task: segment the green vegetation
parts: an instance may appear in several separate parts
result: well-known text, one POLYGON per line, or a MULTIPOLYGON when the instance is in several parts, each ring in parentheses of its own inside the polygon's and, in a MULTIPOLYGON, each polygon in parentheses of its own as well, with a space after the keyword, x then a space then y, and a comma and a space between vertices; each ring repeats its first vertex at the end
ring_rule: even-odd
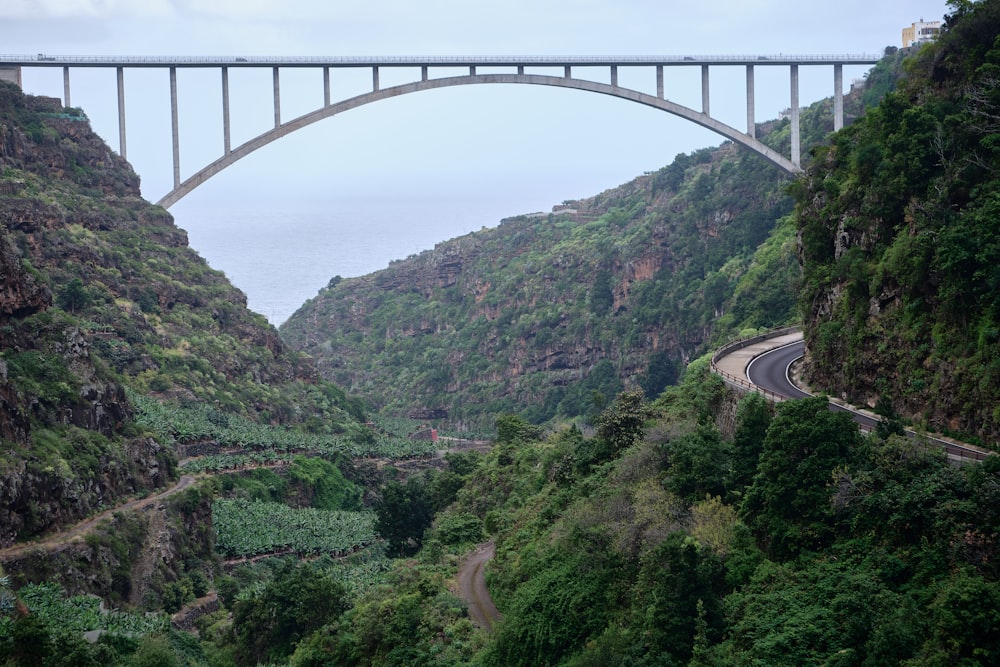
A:
MULTIPOLYGON (((342 364, 363 349, 364 363, 394 373, 389 409, 433 416, 447 406, 453 424, 490 426, 496 438, 488 452, 419 457, 440 445, 385 435, 416 431, 417 422, 366 424, 367 404, 316 378, 308 358, 286 351, 274 332, 239 306, 239 294, 189 252, 167 215, 139 201, 136 178, 73 116, 0 85, 0 140, 24 149, 0 156, 3 178, 24 182, 0 207, 16 225, 0 231, 0 267, 9 301, 0 335, 0 493, 4 498, 1 544, 46 533, 103 507, 175 482, 179 455, 187 471, 210 473, 139 511, 116 511, 83 538, 49 549, 5 550, 0 580, 0 665, 231 667, 237 665, 704 666, 767 665, 970 665, 1000 663, 1000 457, 956 467, 937 448, 900 435, 901 414, 993 437, 997 416, 996 194, 1000 0, 956 1, 942 40, 911 58, 889 53, 858 98, 888 95, 880 107, 814 153, 809 173, 794 185, 795 213, 771 172, 729 146, 679 157, 672 165, 543 220, 518 218, 362 279, 336 280, 309 306, 340 319, 320 348, 342 364), (710 373, 707 355, 682 363, 720 337, 793 319, 797 291, 805 308, 814 379, 857 392, 890 421, 865 435, 819 398, 770 405, 757 395, 738 397, 710 373), (496 550, 485 576, 503 617, 490 632, 474 626, 456 574, 467 555, 488 540, 496 550)), ((802 114, 808 144, 826 136, 831 105, 825 100, 802 114)), ((760 132, 772 146, 787 145, 788 122, 775 122, 760 132)), ((355 386, 386 381, 370 369, 355 386)))
POLYGON ((817 149, 807 178, 796 185, 796 216, 805 268, 802 299, 812 362, 810 374, 816 386, 850 397, 856 404, 891 404, 900 415, 933 430, 952 430, 993 443, 1000 435, 1000 410, 995 399, 1000 391, 1000 362, 996 353, 1000 334, 1000 246, 997 242, 1000 213, 1000 105, 1000 45, 996 44, 1000 10, 997 2, 956 2, 948 30, 906 63, 907 79, 861 122, 838 134, 830 146, 817 149))
MULTIPOLYGON (((321 291, 281 328, 283 339, 312 355, 327 378, 359 388, 392 413, 405 414, 420 408, 445 407, 451 420, 478 427, 498 413, 516 413, 537 424, 558 417, 593 416, 623 389, 641 386, 653 397, 677 378, 690 349, 707 349, 716 318, 728 310, 729 296, 755 262, 754 252, 792 205, 781 189, 786 179, 761 158, 727 147, 678 156, 671 166, 592 199, 568 203, 571 212, 555 212, 543 218, 516 216, 497 227, 461 237, 369 277, 341 280, 321 291), (439 278, 460 264, 458 275, 439 278)), ((793 254, 788 266, 765 311, 744 312, 726 324, 735 327, 783 324, 794 317, 795 300, 788 297, 787 279, 798 280, 793 254)))
POLYGON ((217 534, 217 547, 227 557, 250 556, 287 551, 301 555, 326 554, 340 555, 370 543, 376 537, 373 529, 374 517, 371 512, 349 512, 311 508, 293 509, 283 504, 235 499, 231 500, 219 499, 213 504, 212 518, 217 534))
POLYGON ((334 459, 343 454, 355 457, 380 456, 398 459, 428 455, 436 452, 436 446, 431 442, 374 432, 359 425, 352 429, 352 434, 341 436, 308 433, 301 430, 255 422, 239 415, 228 414, 203 404, 181 407, 166 405, 157 400, 139 395, 132 395, 131 400, 136 409, 136 424, 155 433, 164 441, 182 443, 209 441, 216 443, 221 448, 238 448, 242 453, 210 455, 201 460, 189 462, 185 469, 190 471, 215 470, 239 467, 248 463, 264 463, 270 461, 288 460, 290 454, 309 453, 334 459))

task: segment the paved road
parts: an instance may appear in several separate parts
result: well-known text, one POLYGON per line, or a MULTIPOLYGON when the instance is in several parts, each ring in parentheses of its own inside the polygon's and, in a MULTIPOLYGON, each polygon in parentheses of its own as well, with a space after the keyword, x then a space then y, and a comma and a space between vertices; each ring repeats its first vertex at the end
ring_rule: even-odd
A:
MULTIPOLYGON (((772 395, 788 399, 796 399, 812 396, 792 382, 790 366, 804 354, 804 343, 799 332, 799 339, 789 342, 787 337, 776 338, 769 341, 773 348, 765 351, 761 350, 769 343, 763 343, 735 351, 739 354, 731 354, 732 360, 720 359, 718 366, 726 372, 736 375, 722 366, 740 363, 748 355, 752 355, 745 367, 745 375, 748 381, 772 395)), ((951 460, 959 462, 980 461, 989 456, 990 452, 949 439, 921 434, 906 429, 907 436, 935 443, 942 447, 951 460)), ((863 430, 874 430, 880 420, 877 416, 830 400, 829 408, 833 411, 849 412, 854 420, 863 430)))
MULTIPOLYGON (((756 385, 785 398, 796 399, 809 397, 812 395, 792 383, 790 366, 804 355, 804 342, 800 340, 774 349, 755 357, 747 366, 746 373, 749 380, 756 385)), ((872 430, 878 425, 878 419, 831 402, 829 410, 849 412, 862 429, 872 430)))
POLYGON ((799 399, 809 397, 810 394, 798 388, 791 382, 790 366, 804 354, 804 343, 801 339, 795 342, 778 347, 753 358, 746 367, 746 375, 753 384, 766 389, 785 398, 799 399))

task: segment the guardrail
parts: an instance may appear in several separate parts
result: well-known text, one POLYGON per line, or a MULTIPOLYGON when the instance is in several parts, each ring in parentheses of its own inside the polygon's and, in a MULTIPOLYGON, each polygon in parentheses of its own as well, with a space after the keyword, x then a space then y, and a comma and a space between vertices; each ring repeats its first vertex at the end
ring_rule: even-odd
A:
MULTIPOLYGON (((791 326, 765 332, 761 334, 736 339, 718 348, 711 358, 711 371, 722 378, 726 385, 738 391, 745 393, 753 392, 760 393, 773 402, 780 402, 791 399, 751 383, 748 378, 736 376, 718 367, 717 361, 726 355, 754 344, 801 330, 800 326, 791 326)), ((943 449, 947 456, 964 461, 978 462, 996 453, 986 451, 970 446, 948 441, 909 429, 904 429, 904 435, 913 440, 934 443, 943 449)), ((831 402, 831 406, 852 414, 877 419, 881 418, 867 415, 851 406, 839 402, 835 403, 831 402)), ((860 429, 871 432, 872 428, 864 424, 858 423, 860 429)))
POLYGON ((774 402, 780 402, 789 399, 781 395, 751 383, 747 378, 736 376, 718 367, 717 361, 733 351, 744 348, 757 343, 801 330, 801 326, 789 326, 733 340, 718 348, 711 358, 711 371, 722 378, 728 386, 744 393, 754 392, 759 393, 774 402))

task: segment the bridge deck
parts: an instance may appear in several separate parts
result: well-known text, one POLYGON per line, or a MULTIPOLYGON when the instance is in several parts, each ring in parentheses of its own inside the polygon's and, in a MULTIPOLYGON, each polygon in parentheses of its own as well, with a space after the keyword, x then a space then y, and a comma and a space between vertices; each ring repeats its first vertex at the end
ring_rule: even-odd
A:
POLYGON ((667 55, 649 56, 635 55, 613 56, 507 56, 501 55, 487 56, 289 56, 85 56, 36 54, 38 55, 0 55, 0 64, 28 67, 218 67, 327 67, 338 68, 361 67, 416 67, 425 66, 442 67, 497 66, 679 66, 722 65, 745 66, 831 65, 868 65, 877 63, 881 56, 870 54, 791 55, 786 54, 756 55, 667 55))

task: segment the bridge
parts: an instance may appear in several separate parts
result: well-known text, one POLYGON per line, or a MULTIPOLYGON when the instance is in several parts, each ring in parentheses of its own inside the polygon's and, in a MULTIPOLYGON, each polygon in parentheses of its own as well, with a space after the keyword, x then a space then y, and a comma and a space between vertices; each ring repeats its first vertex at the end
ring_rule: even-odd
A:
POLYGON ((40 54, 33 56, 0 56, 0 77, 20 83, 22 68, 62 68, 65 107, 71 107, 71 70, 86 68, 114 68, 117 72, 119 154, 127 159, 124 70, 131 68, 157 68, 169 71, 172 142, 173 188, 156 202, 167 208, 224 169, 257 150, 289 134, 324 119, 367 104, 415 92, 462 85, 495 84, 521 84, 551 86, 612 96, 667 112, 697 124, 760 154, 789 173, 801 171, 799 112, 799 67, 831 67, 833 72, 834 130, 844 127, 843 72, 844 65, 872 66, 880 59, 877 55, 643 56, 594 56, 362 57, 145 57, 55 56, 40 54), (220 73, 223 152, 217 159, 181 179, 177 72, 179 68, 217 69, 220 73), (229 72, 233 68, 266 68, 272 71, 274 127, 237 146, 231 146, 229 72), (756 138, 754 75, 758 67, 781 67, 789 70, 790 155, 782 155, 756 138), (709 89, 711 68, 745 68, 746 80, 746 130, 738 129, 712 116, 709 89), (323 106, 290 120, 282 120, 280 71, 291 67, 322 70, 323 106), (701 75, 701 109, 696 109, 671 101, 667 95, 664 68, 695 68, 701 75), (331 99, 331 71, 345 68, 371 70, 371 91, 336 101, 331 99), (642 68, 649 71, 650 84, 655 78, 655 94, 619 85, 619 72, 625 68, 642 68), (380 85, 380 72, 391 68, 407 70, 412 81, 385 87, 380 85), (579 76, 582 67, 591 75, 595 69, 607 72, 607 80, 579 76))

